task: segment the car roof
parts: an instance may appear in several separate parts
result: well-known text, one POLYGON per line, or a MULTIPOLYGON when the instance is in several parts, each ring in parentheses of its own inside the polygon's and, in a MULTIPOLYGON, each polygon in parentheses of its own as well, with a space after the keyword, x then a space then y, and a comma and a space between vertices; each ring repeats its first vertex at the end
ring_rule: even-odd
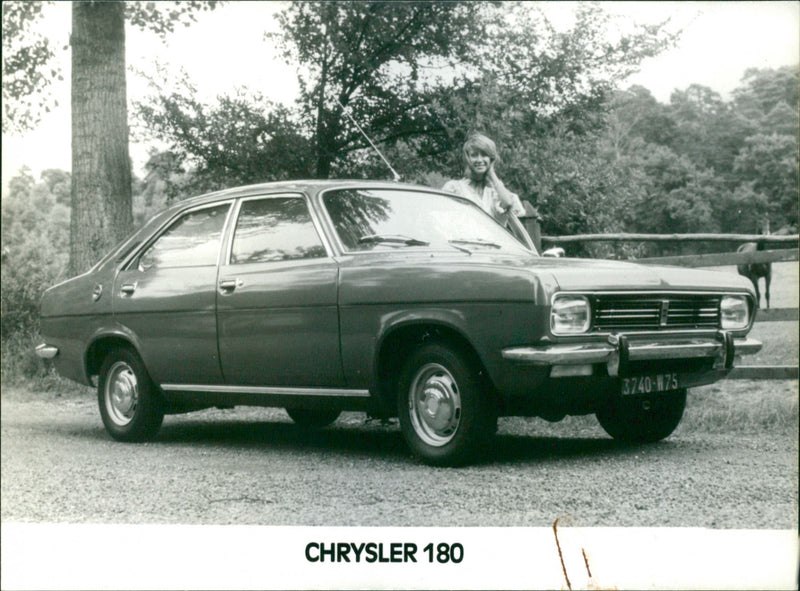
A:
POLYGON ((201 195, 178 201, 168 209, 172 210, 205 204, 227 199, 245 197, 278 192, 298 192, 314 194, 326 189, 367 188, 401 189, 433 191, 439 191, 428 186, 382 180, 358 179, 312 179, 310 180, 293 180, 262 183, 235 187, 201 195))

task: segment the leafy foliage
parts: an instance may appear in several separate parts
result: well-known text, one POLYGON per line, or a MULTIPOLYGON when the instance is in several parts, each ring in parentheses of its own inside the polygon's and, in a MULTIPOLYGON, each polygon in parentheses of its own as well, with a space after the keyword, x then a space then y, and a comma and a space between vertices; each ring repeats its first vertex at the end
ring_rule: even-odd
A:
MULTIPOLYGON (((63 73, 54 60, 56 53, 52 40, 44 36, 35 28, 48 6, 55 3, 42 0, 9 0, 2 3, 2 47, 3 51, 2 84, 3 111, 2 116, 2 128, 4 132, 22 133, 35 128, 44 114, 59 104, 49 93, 53 80, 63 80, 63 73)), ((195 21, 197 12, 212 10, 222 3, 216 0, 185 0, 166 2, 126 2, 125 7, 125 18, 129 23, 142 29, 148 29, 163 37, 174 31, 178 25, 188 26, 195 21)))
POLYGON ((69 230, 69 210, 52 190, 58 185, 49 185, 47 178, 51 179, 55 176, 51 170, 45 180, 37 183, 27 170, 23 169, 20 174, 10 180, 8 195, 4 196, 2 204, 2 235, 3 241, 0 301, 2 305, 0 320, 0 334, 4 338, 15 332, 28 332, 38 328, 38 311, 39 301, 44 290, 66 276, 69 230))
POLYGON ((673 93, 668 105, 658 104, 644 88, 633 88, 615 95, 605 134, 615 148, 617 158, 628 158, 645 172, 648 183, 636 218, 629 220, 628 230, 670 232, 713 231, 754 233, 769 220, 771 229, 786 228, 796 233, 798 221, 798 118, 797 88, 800 69, 793 67, 774 70, 747 70, 740 86, 733 92, 733 101, 725 101, 709 88, 697 85, 673 93))
POLYGON ((356 127, 344 115, 344 109, 372 136, 391 143, 398 140, 440 134, 442 130, 425 107, 427 101, 426 90, 442 83, 430 74, 434 68, 467 60, 474 54, 473 39, 482 38, 482 13, 489 9, 480 3, 462 2, 380 2, 313 3, 297 2, 288 6, 278 17, 283 34, 273 37, 282 49, 287 61, 304 65, 298 76, 300 83, 299 110, 314 142, 314 177, 326 178, 338 166, 347 167, 346 156, 365 147, 366 142, 356 127))
POLYGON ((63 79, 59 70, 51 65, 54 53, 51 41, 35 30, 33 26, 40 17, 43 9, 48 3, 18 0, 11 0, 2 4, 2 94, 3 104, 2 127, 3 131, 21 133, 34 127, 41 119, 43 112, 48 112, 58 103, 47 94, 53 78, 63 79))
POLYGON ((169 94, 158 92, 149 103, 138 105, 141 122, 140 135, 148 134, 168 143, 168 151, 153 155, 147 166, 148 176, 157 175, 165 184, 170 198, 246 183, 311 177, 311 142, 297 131, 298 127, 288 110, 265 99, 260 93, 249 94, 242 90, 218 97, 218 104, 210 107, 195 100, 195 90, 185 76, 169 94), (191 175, 184 174, 188 168, 192 171, 191 175))

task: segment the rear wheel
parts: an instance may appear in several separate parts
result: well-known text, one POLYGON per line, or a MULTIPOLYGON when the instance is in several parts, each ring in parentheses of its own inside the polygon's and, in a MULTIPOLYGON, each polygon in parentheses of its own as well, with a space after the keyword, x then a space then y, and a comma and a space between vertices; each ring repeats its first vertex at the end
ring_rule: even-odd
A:
POLYGON ((460 352, 442 344, 430 343, 418 348, 403 365, 398 384, 398 412, 402 433, 413 452, 429 464, 440 465, 459 465, 470 460, 494 432, 497 418, 495 409, 488 398, 481 395, 481 381, 477 371, 460 352))
POLYGON ((317 410, 293 408, 286 408, 286 412, 297 425, 304 428, 313 429, 321 429, 333 423, 337 419, 340 414, 340 410, 317 410))
POLYGON ((98 400, 100 413, 106 429, 114 439, 127 442, 137 442, 152 439, 158 431, 163 420, 164 411, 161 399, 141 360, 136 353, 129 349, 115 349, 107 355, 101 367, 98 383, 98 400))
POLYGON ((682 418, 686 402, 687 390, 684 389, 645 397, 616 398, 596 413, 599 423, 606 432, 615 439, 630 442, 653 442, 666 438, 676 429, 682 418))

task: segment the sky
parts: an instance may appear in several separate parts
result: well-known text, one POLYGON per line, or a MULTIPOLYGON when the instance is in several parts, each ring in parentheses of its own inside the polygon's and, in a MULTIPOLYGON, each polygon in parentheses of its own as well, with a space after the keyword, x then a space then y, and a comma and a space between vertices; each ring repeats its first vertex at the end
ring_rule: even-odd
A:
MULTIPOLYGON (((603 2, 601 6, 625 20, 646 23, 671 19, 670 26, 684 31, 677 47, 643 63, 640 71, 628 80, 628 84, 639 84, 649 89, 657 100, 666 104, 673 90, 682 90, 695 83, 710 87, 727 100, 748 67, 775 68, 800 63, 800 3, 740 1, 691 2, 603 2)), ((156 61, 176 75, 182 68, 197 86, 199 95, 207 101, 240 85, 258 90, 273 101, 291 104, 298 88, 294 68, 285 64, 269 41, 264 40, 264 31, 278 31, 273 15, 285 5, 281 2, 254 2, 231 2, 214 11, 201 13, 193 26, 178 29, 163 42, 154 34, 129 27, 127 31, 128 90, 129 102, 143 99, 148 93, 147 83, 136 71, 151 72, 156 61)), ((69 55, 66 50, 57 54, 65 79, 52 87, 59 104, 36 129, 23 137, 2 135, 2 186, 25 164, 37 175, 48 167, 70 170, 69 55)), ((54 47, 66 46, 71 23, 70 3, 64 2, 48 7, 37 29, 55 41, 54 47)), ((547 2, 542 5, 556 26, 569 26, 575 2, 547 2)), ((150 142, 131 141, 131 150, 135 174, 141 175, 150 142)))

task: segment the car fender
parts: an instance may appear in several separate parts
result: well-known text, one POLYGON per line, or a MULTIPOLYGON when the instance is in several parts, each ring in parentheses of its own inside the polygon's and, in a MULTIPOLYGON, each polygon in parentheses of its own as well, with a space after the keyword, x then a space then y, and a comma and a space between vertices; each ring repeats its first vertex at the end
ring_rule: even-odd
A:
POLYGON ((395 311, 385 315, 381 320, 380 332, 376 340, 372 365, 372 378, 374 385, 381 382, 382 355, 386 354, 387 343, 395 339, 401 334, 413 335, 414 340, 430 338, 442 338, 467 349, 476 356, 483 369, 487 369, 487 351, 483 350, 468 329, 468 321, 463 311, 453 307, 426 307, 395 311), (440 335, 433 334, 438 328, 440 335))
MULTIPOLYGON (((84 369, 87 379, 87 383, 91 383, 91 376, 96 375, 102 362, 102 353, 114 345, 131 347, 142 358, 140 342, 136 334, 127 327, 119 323, 108 326, 98 327, 87 342, 84 353, 84 369)), ((143 358, 145 365, 147 360, 143 358)))

